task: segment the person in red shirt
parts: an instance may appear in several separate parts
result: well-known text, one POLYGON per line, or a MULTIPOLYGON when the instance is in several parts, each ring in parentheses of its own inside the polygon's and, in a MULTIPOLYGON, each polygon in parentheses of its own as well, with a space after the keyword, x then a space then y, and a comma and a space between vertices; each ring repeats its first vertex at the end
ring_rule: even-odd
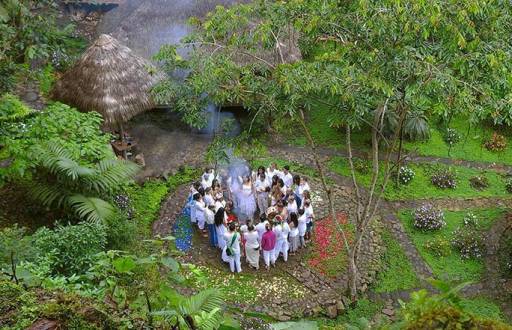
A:
POLYGON ((266 269, 268 270, 271 264, 275 267, 274 251, 276 243, 276 235, 272 229, 272 226, 269 222, 265 227, 267 231, 263 234, 261 242, 261 248, 263 251, 263 255, 266 269))

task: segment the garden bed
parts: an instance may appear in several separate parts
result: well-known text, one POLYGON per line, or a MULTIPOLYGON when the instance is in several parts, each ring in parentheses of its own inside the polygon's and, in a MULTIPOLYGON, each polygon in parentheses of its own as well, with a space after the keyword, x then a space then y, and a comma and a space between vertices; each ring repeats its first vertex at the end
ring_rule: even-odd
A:
MULTIPOLYGON (((485 267, 482 259, 462 259, 460 253, 452 248, 448 256, 438 256, 426 247, 427 242, 437 239, 443 240, 449 243, 454 237, 453 232, 463 224, 463 218, 467 211, 461 211, 445 212, 446 225, 437 231, 424 231, 416 229, 413 224, 413 218, 411 210, 404 210, 399 213, 399 217, 403 224, 406 231, 422 257, 432 270, 436 278, 451 282, 479 281, 485 272, 485 267)), ((500 209, 478 209, 470 211, 479 217, 479 231, 483 237, 487 229, 489 229, 493 222, 503 216, 504 211, 500 209)))

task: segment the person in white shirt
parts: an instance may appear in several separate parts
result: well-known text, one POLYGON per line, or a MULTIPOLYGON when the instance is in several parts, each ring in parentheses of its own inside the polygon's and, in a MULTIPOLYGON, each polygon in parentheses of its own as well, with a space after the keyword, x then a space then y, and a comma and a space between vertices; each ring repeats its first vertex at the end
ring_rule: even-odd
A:
POLYGON ((259 269, 260 249, 260 244, 259 235, 255 228, 251 223, 247 227, 247 232, 244 233, 246 258, 248 264, 252 267, 257 270, 259 269))
POLYGON ((255 183, 255 187, 257 198, 257 204, 259 211, 259 215, 265 214, 266 211, 269 205, 269 198, 270 186, 266 177, 265 173, 260 173, 258 178, 255 183))
POLYGON ((281 239, 283 242, 281 245, 281 249, 278 253, 279 255, 279 252, 282 253, 284 262, 287 262, 288 259, 289 243, 288 239, 290 231, 290 227, 286 220, 284 218, 280 224, 282 228, 281 233, 281 239))
POLYGON ((240 243, 241 239, 240 238, 240 234, 236 231, 236 227, 235 223, 230 223, 228 232, 224 234, 224 239, 226 243, 226 254, 229 261, 230 269, 232 273, 236 272, 240 273, 242 270, 240 260, 240 243))
POLYGON ((298 221, 299 242, 299 247, 304 248, 302 247, 306 247, 305 236, 307 228, 307 216, 304 209, 299 209, 298 214, 299 214, 298 221))
MULTIPOLYGON (((218 239, 217 241, 218 247, 222 250, 224 250, 226 243, 224 239, 224 235, 227 231, 226 222, 226 215, 225 211, 223 207, 220 207, 215 213, 214 218, 214 222, 217 235, 218 239)), ((222 259, 226 262, 228 262, 228 260, 224 260, 224 258, 222 259)))
POLYGON ((308 183, 306 178, 302 177, 300 177, 300 183, 298 187, 298 194, 302 201, 303 199, 304 201, 304 191, 310 191, 310 187, 308 183))
POLYGON ((207 207, 213 206, 215 202, 212 193, 212 189, 213 188, 209 187, 205 189, 205 194, 203 199, 207 207))
POLYGON ((259 237, 259 241, 261 242, 262 237, 266 230, 266 225, 269 223, 267 219, 265 214, 264 214, 260 216, 260 221, 255 227, 259 237))
POLYGON ((196 221, 200 230, 204 232, 205 223, 206 217, 206 206, 200 193, 198 193, 194 195, 194 203, 195 213, 194 211, 196 221))
POLYGON ((297 213, 290 213, 290 217, 289 215, 290 220, 289 225, 290 225, 289 244, 289 251, 291 255, 294 255, 297 250, 298 250, 299 246, 299 238, 298 221, 298 217, 297 213))
POLYGON ((201 177, 201 184, 203 188, 204 189, 205 189, 212 186, 213 181, 215 178, 215 174, 213 170, 214 169, 208 168, 207 167, 201 177))
POLYGON ((310 200, 306 199, 304 202, 304 213, 306 216, 307 221, 306 222, 307 227, 306 230, 306 237, 305 235, 306 240, 310 240, 311 238, 312 226, 313 228, 314 215, 313 208, 310 200))
POLYGON ((295 196, 293 194, 288 197, 288 202, 286 207, 287 207, 288 212, 288 216, 292 215, 290 214, 292 213, 296 213, 298 212, 298 208, 297 204, 295 200, 295 196))
POLYGON ((267 170, 267 175, 269 178, 273 178, 276 174, 279 178, 281 175, 281 171, 279 171, 276 163, 271 163, 270 167, 267 170))
POLYGON ((282 172, 280 177, 283 181, 286 187, 288 188, 292 186, 293 184, 293 177, 291 173, 289 171, 289 166, 287 165, 283 167, 283 172, 282 172))
POLYGON ((288 243, 287 239, 289 231, 290 230, 288 225, 279 215, 275 217, 276 225, 272 228, 276 236, 276 244, 274 249, 273 258, 274 263, 279 257, 281 252, 283 255, 284 261, 287 261, 288 253, 288 243))

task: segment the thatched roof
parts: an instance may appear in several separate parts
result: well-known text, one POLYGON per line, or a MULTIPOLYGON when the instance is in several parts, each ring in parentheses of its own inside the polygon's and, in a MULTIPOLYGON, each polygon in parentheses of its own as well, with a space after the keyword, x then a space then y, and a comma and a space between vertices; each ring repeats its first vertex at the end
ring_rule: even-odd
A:
POLYGON ((151 87, 160 79, 161 75, 149 72, 152 66, 148 61, 136 55, 127 47, 122 45, 111 36, 103 34, 89 47, 73 67, 64 74, 56 84, 52 92, 52 98, 76 107, 81 111, 96 111, 103 115, 105 126, 113 127, 120 123, 125 122, 136 115, 155 106, 149 94, 151 87))

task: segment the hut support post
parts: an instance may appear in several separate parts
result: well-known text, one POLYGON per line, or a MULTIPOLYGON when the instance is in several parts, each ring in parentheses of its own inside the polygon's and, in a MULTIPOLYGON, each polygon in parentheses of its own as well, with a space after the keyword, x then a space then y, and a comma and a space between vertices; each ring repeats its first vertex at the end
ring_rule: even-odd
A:
POLYGON ((124 127, 122 122, 119 123, 119 127, 120 137, 121 145, 123 148, 122 154, 124 159, 126 160, 127 158, 127 151, 124 145, 125 141, 125 136, 124 127))

